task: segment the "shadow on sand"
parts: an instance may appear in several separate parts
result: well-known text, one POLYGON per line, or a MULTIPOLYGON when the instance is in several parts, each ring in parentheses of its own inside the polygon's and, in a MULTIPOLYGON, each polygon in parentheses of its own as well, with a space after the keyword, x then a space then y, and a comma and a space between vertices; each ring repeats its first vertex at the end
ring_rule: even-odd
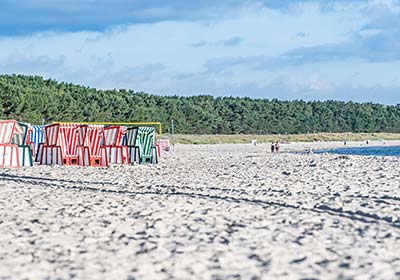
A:
MULTIPOLYGON (((307 211, 320 214, 327 214, 332 216, 339 217, 370 224, 376 224, 381 222, 392 227, 400 228, 400 221, 393 222, 391 217, 382 217, 374 213, 372 214, 358 210, 358 211, 343 210, 342 208, 334 208, 327 205, 317 205, 312 208, 305 208, 294 205, 266 200, 218 195, 199 193, 195 193, 176 191, 179 187, 173 186, 173 189, 165 191, 166 187, 162 190, 154 191, 150 190, 142 191, 135 191, 123 189, 116 189, 98 188, 86 186, 76 186, 83 184, 92 184, 104 186, 133 187, 129 185, 119 185, 115 183, 84 181, 79 181, 60 179, 56 181, 75 185, 62 185, 54 184, 54 178, 41 178, 30 176, 21 176, 6 174, 0 174, 0 180, 6 181, 26 183, 37 186, 48 187, 55 189, 85 192, 93 192, 135 196, 140 195, 173 196, 177 196, 198 199, 198 198, 217 201, 221 201, 241 204, 243 203, 267 207, 271 207, 287 208, 302 211, 307 211)), ((145 186, 134 186, 138 188, 150 188, 145 186)), ((219 188, 212 187, 214 190, 219 188)))

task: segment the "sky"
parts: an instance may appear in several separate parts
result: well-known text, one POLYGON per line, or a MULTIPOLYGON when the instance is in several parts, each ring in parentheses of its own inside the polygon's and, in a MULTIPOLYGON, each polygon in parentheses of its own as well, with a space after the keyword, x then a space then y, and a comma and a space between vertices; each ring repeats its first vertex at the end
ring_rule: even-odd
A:
POLYGON ((20 74, 37 75, 62 81, 103 89, 123 88, 163 95, 178 95, 185 96, 203 94, 218 96, 247 96, 253 98, 319 100, 330 99, 361 102, 376 102, 389 105, 400 103, 400 0, 317 0, 313 1, 301 0, 195 0, 112 0, 0 0, 0 74, 20 74))

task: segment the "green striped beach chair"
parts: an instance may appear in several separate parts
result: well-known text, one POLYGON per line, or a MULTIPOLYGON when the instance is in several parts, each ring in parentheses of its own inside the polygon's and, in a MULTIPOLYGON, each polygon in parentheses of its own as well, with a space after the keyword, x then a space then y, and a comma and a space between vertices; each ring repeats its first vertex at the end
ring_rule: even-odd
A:
POLYGON ((18 122, 18 124, 22 129, 22 133, 19 133, 13 136, 12 140, 12 144, 14 144, 18 146, 19 154, 19 160, 21 164, 21 166, 33 166, 33 162, 32 149, 30 145, 28 145, 28 134, 30 130, 31 130, 30 125, 24 123, 18 122))
POLYGON ((135 162, 144 163, 152 163, 154 164, 158 163, 158 153, 157 148, 155 145, 155 133, 156 131, 154 127, 131 127, 127 129, 126 140, 126 144, 129 148, 131 163, 135 162))
POLYGON ((137 138, 140 154, 140 162, 143 163, 154 163, 154 164, 158 163, 158 153, 157 148, 155 145, 156 138, 155 133, 156 131, 154 127, 139 127, 138 130, 138 134, 137 138))

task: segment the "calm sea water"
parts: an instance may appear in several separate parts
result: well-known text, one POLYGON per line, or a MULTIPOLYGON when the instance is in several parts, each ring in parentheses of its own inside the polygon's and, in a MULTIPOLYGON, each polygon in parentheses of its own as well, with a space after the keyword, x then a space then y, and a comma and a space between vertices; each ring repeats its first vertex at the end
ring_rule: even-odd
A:
POLYGON ((400 156, 400 146, 372 146, 370 147, 362 147, 342 148, 330 149, 326 149, 315 151, 315 153, 332 153, 336 154, 353 155, 377 156, 400 156))

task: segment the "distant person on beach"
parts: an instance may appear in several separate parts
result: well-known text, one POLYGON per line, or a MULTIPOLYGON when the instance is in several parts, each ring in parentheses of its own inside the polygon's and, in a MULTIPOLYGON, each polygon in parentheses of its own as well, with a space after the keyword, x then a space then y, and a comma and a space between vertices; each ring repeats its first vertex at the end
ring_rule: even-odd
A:
POLYGON ((274 153, 275 151, 275 146, 273 142, 271 145, 271 153, 274 153))
POLYGON ((344 140, 344 146, 348 145, 347 144, 346 140, 345 142, 344 140))
POLYGON ((278 153, 280 149, 280 146, 278 140, 275 144, 275 152, 278 153))

